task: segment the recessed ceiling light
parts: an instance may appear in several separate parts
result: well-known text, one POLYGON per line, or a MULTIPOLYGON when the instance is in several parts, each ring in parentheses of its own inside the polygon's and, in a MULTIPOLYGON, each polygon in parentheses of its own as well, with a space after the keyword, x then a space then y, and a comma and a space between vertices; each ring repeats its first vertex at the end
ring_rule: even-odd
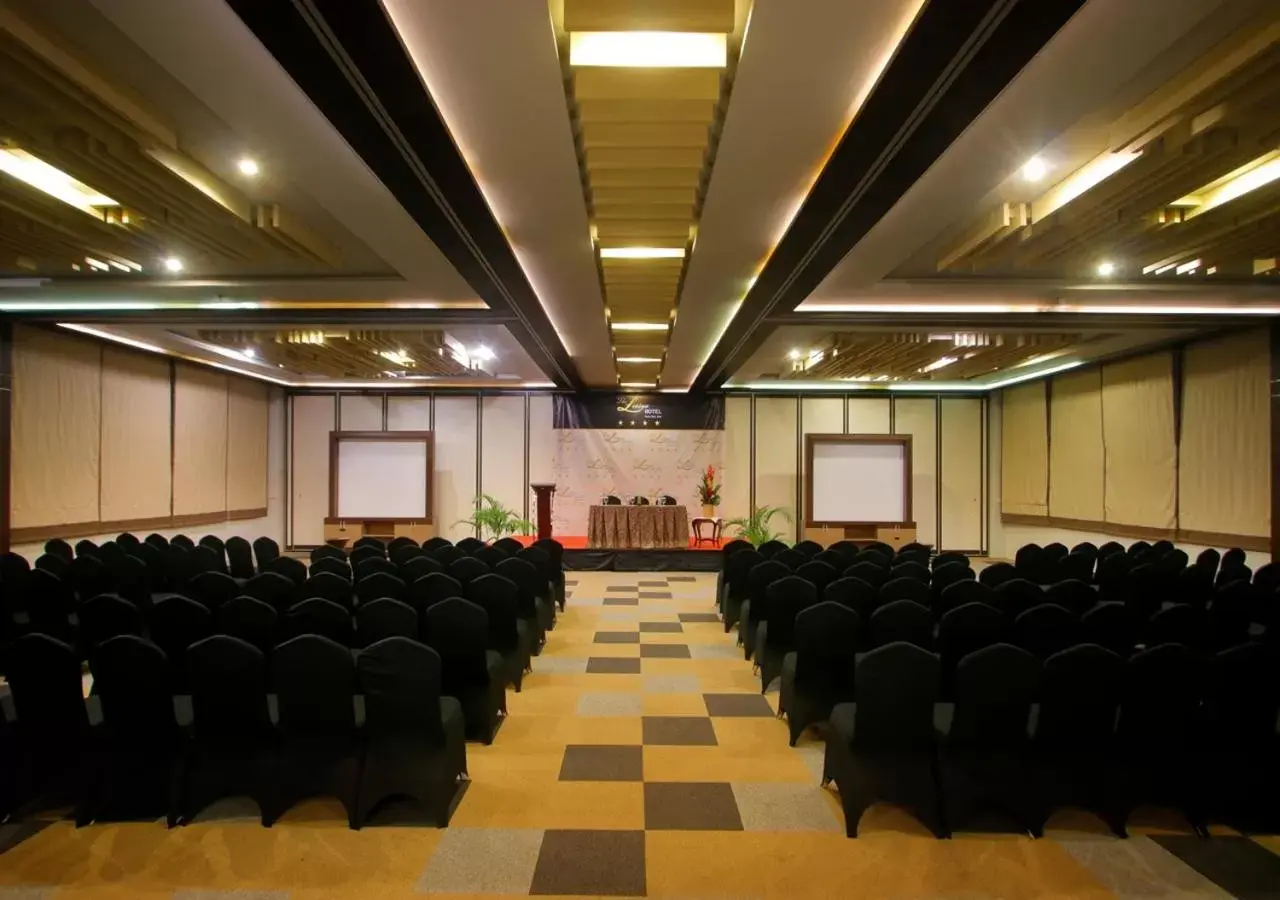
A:
POLYGON ((600 248, 600 255, 602 259, 678 259, 684 257, 686 251, 682 248, 646 247, 615 247, 613 248, 600 248))
POLYGON ((612 31, 608 32, 574 32, 570 34, 570 65, 575 66, 637 67, 722 68, 727 65, 727 35, 722 33, 646 31, 612 31))
POLYGON ((251 359, 256 358, 256 350, 251 347, 247 347, 242 352, 243 356, 251 359))
POLYGON ((796 349, 791 349, 788 354, 788 358, 792 360, 799 360, 802 355, 800 350, 796 349))
POLYGON ((112 207, 120 205, 116 201, 29 153, 15 148, 0 148, 0 171, 60 201, 101 219, 103 215, 101 207, 112 207))
POLYGON ((620 387, 637 388, 651 388, 655 386, 655 382, 631 381, 624 382, 620 382, 620 387))
POLYGON ((623 363, 657 363, 661 362, 661 358, 657 357, 634 356, 630 357, 618 357, 616 362, 623 363))
POLYGON ((484 361, 492 360, 495 355, 491 349, 484 345, 480 345, 473 350, 470 355, 476 359, 484 361))
POLYGON ((1102 277, 1108 277, 1114 274, 1116 270, 1115 264, 1109 261, 1102 261, 1096 268, 1097 274, 1102 277))
POLYGON ((249 177, 253 177, 258 175, 260 170, 258 164, 254 159, 247 157, 243 157, 237 163, 237 168, 242 175, 249 177))
POLYGON ((176 257, 169 257, 163 260, 164 268, 171 273, 178 273, 182 271, 184 267, 184 264, 182 260, 176 257))
POLYGON ((1024 180, 1030 182, 1036 182, 1042 180, 1047 173, 1048 169, 1047 163, 1040 156, 1033 156, 1022 166, 1021 175, 1024 180))
POLYGON ((668 323, 648 322, 611 322, 611 328, 616 331, 665 331, 669 328, 668 323))

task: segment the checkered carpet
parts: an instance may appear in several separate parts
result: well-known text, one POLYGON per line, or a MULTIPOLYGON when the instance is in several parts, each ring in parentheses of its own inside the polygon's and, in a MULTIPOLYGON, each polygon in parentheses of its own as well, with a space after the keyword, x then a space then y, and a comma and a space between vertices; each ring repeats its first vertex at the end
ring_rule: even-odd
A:
POLYGON ((1032 898, 1059 897, 1183 898, 1262 897, 1280 894, 1280 842, 1229 836, 1206 841, 1152 823, 1126 842, 1110 838, 1096 819, 1070 813, 1054 818, 1051 838, 1037 841, 1009 834, 967 834, 937 842, 913 819, 890 807, 875 807, 862 820, 859 840, 846 840, 837 797, 819 786, 822 745, 809 735, 790 749, 785 723, 775 718, 777 691, 761 697, 758 679, 714 614, 714 575, 569 573, 567 607, 520 694, 509 693, 509 714, 492 746, 467 745, 472 779, 447 830, 404 824, 349 831, 337 803, 321 799, 297 806, 270 830, 226 807, 173 832, 154 822, 77 828, 64 821, 24 830, 0 857, 0 900, 132 899, 265 900, 556 895, 747 898, 754 897, 1032 898))

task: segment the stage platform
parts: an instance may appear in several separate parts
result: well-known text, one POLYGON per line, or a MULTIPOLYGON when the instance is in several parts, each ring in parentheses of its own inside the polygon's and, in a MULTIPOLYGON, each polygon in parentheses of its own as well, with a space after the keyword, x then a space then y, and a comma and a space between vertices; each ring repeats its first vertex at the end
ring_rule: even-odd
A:
POLYGON ((703 541, 696 547, 691 539, 688 549, 610 549, 588 548, 586 536, 552 536, 564 546, 563 565, 564 570, 593 570, 635 572, 648 571, 718 571, 720 563, 720 542, 703 541))

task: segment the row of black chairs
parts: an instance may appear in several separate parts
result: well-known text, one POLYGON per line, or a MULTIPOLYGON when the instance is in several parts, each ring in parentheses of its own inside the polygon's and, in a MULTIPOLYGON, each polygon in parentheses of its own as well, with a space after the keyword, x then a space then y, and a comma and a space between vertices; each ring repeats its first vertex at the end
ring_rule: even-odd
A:
POLYGON ((269 825, 301 798, 322 794, 337 796, 347 809, 350 827, 359 828, 384 799, 405 795, 424 804, 441 827, 447 824, 467 771, 464 737, 466 702, 450 695, 440 652, 406 637, 388 637, 355 654, 322 636, 302 635, 275 647, 269 657, 239 638, 217 634, 194 643, 186 653, 187 694, 179 695, 167 655, 154 644, 131 634, 112 638, 97 648, 93 659, 94 695, 85 703, 78 655, 67 645, 43 634, 20 637, 11 648, 9 680, 17 719, 11 724, 0 721, 0 800, 4 811, 74 803, 77 822, 165 816, 171 826, 189 821, 202 809, 222 797, 247 794, 258 803, 264 825, 269 825))

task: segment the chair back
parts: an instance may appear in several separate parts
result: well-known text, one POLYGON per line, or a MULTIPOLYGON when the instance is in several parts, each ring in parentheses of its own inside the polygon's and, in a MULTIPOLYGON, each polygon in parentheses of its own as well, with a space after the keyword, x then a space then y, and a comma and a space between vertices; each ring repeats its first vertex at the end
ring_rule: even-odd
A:
POLYGON ((1216 649, 1225 649, 1243 642, 1249 637, 1249 630, 1258 601, 1260 593, 1254 585, 1246 581, 1238 580, 1219 587, 1214 593, 1209 610, 1212 631, 1211 642, 1216 649))
POLYGON ((469 689, 489 683, 486 652, 489 645, 489 619, 483 608, 465 599, 454 597, 433 605, 427 612, 423 624, 424 643, 432 648, 441 656, 443 689, 447 696, 463 697, 469 689))
POLYGON ((200 603, 182 596, 170 596, 159 600, 149 609, 147 617, 151 640, 166 654, 175 673, 182 674, 185 670, 184 662, 187 649, 193 644, 213 634, 213 617, 209 610, 200 603))
POLYGON ((770 539, 757 547, 757 551, 766 559, 770 559, 779 552, 788 549, 786 544, 780 540, 774 539, 770 539))
POLYGON ((510 536, 500 538, 493 543, 492 546, 502 551, 509 556, 514 555, 524 548, 522 542, 510 536))
POLYGON ((525 559, 517 558, 509 558, 498 562, 494 568, 494 573, 507 578, 516 584, 518 591, 519 616, 532 621, 537 619, 537 609, 536 602, 539 596, 546 593, 547 580, 539 574, 537 566, 525 559))
POLYGON ((422 549, 429 554, 436 550, 446 547, 452 546, 452 542, 447 538, 440 536, 434 536, 422 543, 422 549))
POLYGON ((188 586, 188 591, 191 597, 206 606, 211 612, 215 612, 222 604, 239 595, 241 590, 233 578, 225 573, 214 571, 205 571, 191 579, 188 586))
POLYGON ((786 565, 770 559, 754 565, 748 574, 748 596, 751 604, 749 612, 752 624, 764 621, 768 603, 768 588, 774 581, 792 574, 786 565))
POLYGON ((356 581, 354 588, 355 595, 361 604, 383 598, 388 598, 402 600, 407 597, 407 587, 404 581, 398 577, 386 572, 377 572, 367 577, 356 581))
POLYGON ((1276 678, 1275 660, 1269 655, 1268 648, 1259 643, 1245 643, 1219 652, 1211 658, 1205 683, 1203 734, 1212 744, 1232 751, 1265 748, 1273 738, 1277 719, 1280 714, 1280 679, 1276 678))
POLYGON ((792 549, 804 555, 807 559, 811 559, 823 550, 822 546, 813 540, 805 539, 796 543, 792 549))
POLYGON ((466 596, 465 588, 458 580, 442 572, 432 572, 415 580, 408 588, 407 600, 421 618, 433 605, 453 597, 462 598, 466 596))
POLYGON ((811 561, 824 563, 830 566, 838 573, 842 573, 851 563, 851 556, 833 548, 828 548, 814 555, 811 561))
POLYGON ((232 536, 226 540, 225 548, 229 564, 229 573, 233 578, 246 579, 253 577, 255 570, 252 546, 244 537, 232 536))
POLYGON ((1075 579, 1067 579, 1050 586, 1043 594, 1044 602, 1058 605, 1067 610, 1077 617, 1081 616, 1099 602, 1100 596, 1088 583, 1075 579))
POLYGON ((999 643, 971 652, 961 659, 955 670, 953 692, 955 708, 947 743, 966 747, 992 749, 1017 749, 1027 742, 1027 728, 1031 705, 1037 696, 1042 662, 1025 650, 1006 643, 999 643))
POLYGON ((889 580, 889 571, 887 567, 865 560, 853 564, 844 570, 843 576, 857 578, 877 588, 889 580))
POLYGON ((83 600, 102 594, 111 593, 114 587, 114 580, 110 571, 105 563, 95 555, 82 555, 77 557, 70 563, 68 579, 76 595, 83 600))
POLYGON ((268 565, 267 569, 283 575, 296 585, 300 586, 305 582, 308 576, 307 567, 302 561, 291 557, 281 556, 268 565))
POLYGON ((47 540, 44 546, 45 554, 55 555, 63 559, 69 563, 74 557, 74 552, 72 546, 65 540, 61 538, 54 538, 47 540))
POLYGON ((930 582, 930 571, 928 567, 918 562, 908 560, 894 564, 890 573, 890 580, 905 578, 913 579, 927 586, 930 582))
POLYGON ((965 554, 954 551, 948 551, 937 554, 932 561, 932 568, 936 569, 942 566, 954 563, 958 563, 967 567, 971 567, 971 561, 965 554))
POLYGON ((844 539, 833 543, 826 549, 839 553, 844 559, 847 565, 853 563, 853 558, 861 551, 855 541, 844 539))
POLYGON ((785 652, 793 647, 795 619, 798 613, 818 602, 819 592, 813 583, 797 575, 789 575, 771 582, 766 591, 768 601, 762 620, 768 622, 768 647, 785 652))
POLYGON ((765 560, 756 550, 749 545, 730 555, 726 564, 725 579, 728 585, 730 596, 742 600, 748 596, 749 573, 754 566, 765 560))
POLYGON ((1058 570, 1062 578, 1078 580, 1087 584, 1093 580, 1095 558, 1091 553, 1072 551, 1058 563, 1058 570))
POLYGON ((73 557, 70 553, 66 556, 47 552, 37 558, 34 565, 35 569, 49 572, 63 579, 68 578, 73 557))
POLYGON ((455 546, 466 554, 471 556, 477 550, 484 546, 484 542, 478 538, 473 536, 468 536, 457 541, 455 546))
POLYGON ((360 560, 354 567, 353 571, 355 580, 363 579, 377 573, 397 574, 397 567, 395 563, 383 556, 371 556, 360 560))
POLYGON ((279 616, 275 609, 264 601, 242 595, 231 600, 219 607, 214 616, 216 629, 219 633, 236 637, 254 646, 268 656, 277 641, 279 616))
POLYGON ((836 602, 856 612, 861 626, 860 631, 865 630, 871 616, 880 604, 879 592, 876 587, 859 578, 847 575, 832 582, 824 590, 822 596, 824 601, 836 602))
POLYGON ((1220 563, 1221 555, 1218 550, 1211 548, 1207 548, 1198 554, 1195 563, 1196 568, 1206 571, 1209 575, 1211 580, 1215 577, 1220 563))
POLYGON ((1019 577, 1018 571, 1013 564, 1002 562, 998 562, 987 566, 979 573, 978 578, 979 582, 993 589, 1006 582, 1019 577))
POLYGON ((425 555, 418 555, 404 561, 399 566, 399 575, 407 584, 411 584, 415 581, 432 573, 443 573, 444 567, 436 560, 425 555))
POLYGON ((979 580, 966 579, 954 582, 935 595, 933 603, 933 610, 936 617, 941 617, 951 610, 970 603, 979 602, 995 608, 994 593, 992 588, 979 580))
POLYGON ((1063 607, 1049 603, 1041 603, 1017 615, 1013 624, 1012 643, 1026 650, 1042 660, 1074 644, 1076 635, 1076 618, 1063 607))
POLYGON ((1079 638, 1082 642, 1096 644, 1114 652, 1123 658, 1127 658, 1133 651, 1137 638, 1137 629, 1130 610, 1121 602, 1104 602, 1096 605, 1082 616, 1079 625, 1079 638))
POLYGON ((349 736, 355 731, 354 700, 356 689, 355 665, 351 652, 344 646, 322 636, 310 634, 292 638, 276 647, 271 658, 271 682, 277 696, 279 729, 287 737, 349 736))
POLYGON ((482 562, 492 570, 501 562, 507 559, 511 555, 501 549, 493 546, 487 545, 479 548, 472 553, 472 557, 482 562))
POLYGON ((1008 622, 998 610, 984 603, 972 602, 951 609, 939 618, 937 633, 937 644, 948 683, 963 658, 970 654, 1003 641, 1007 634, 1008 622))
POLYGON ((892 552, 887 553, 879 549, 871 547, 864 547, 854 554, 850 564, 869 563, 886 570, 892 567, 893 556, 892 552))
POLYGON ((388 637, 361 651, 356 663, 359 688, 365 697, 366 707, 365 729, 374 734, 414 735, 428 739, 432 745, 443 745, 444 734, 440 711, 442 676, 441 658, 434 649, 405 637, 388 637))
POLYGON ((84 698, 79 655, 67 644, 49 635, 37 633, 21 636, 7 648, 5 664, 6 677, 11 690, 15 713, 20 728, 42 738, 82 740, 88 729, 88 721, 84 698))
POLYGON ((465 557, 454 560, 448 567, 448 573, 453 577, 465 585, 477 578, 489 573, 490 569, 487 564, 473 557, 465 557))
POLYGON ((933 744, 933 710, 940 686, 940 663, 936 655, 913 644, 898 641, 875 649, 863 656, 856 666, 855 685, 856 708, 854 738, 855 748, 881 751, 916 751, 928 749, 933 744))
POLYGON ((785 565, 793 572, 800 566, 808 561, 808 557, 793 548, 786 548, 774 554, 770 559, 775 562, 785 565))
POLYGON ((928 650, 932 649, 934 644, 933 623, 928 608, 910 600, 903 599, 887 603, 877 608, 870 618, 871 641, 876 647, 903 642, 928 650))
POLYGON ((296 588, 289 578, 277 572, 268 571, 260 573, 247 581, 239 593, 253 597, 269 604, 282 616, 293 602, 296 588))
POLYGON ((418 640, 421 634, 418 614, 411 605, 391 598, 381 598, 360 606, 356 615, 358 644, 367 647, 387 637, 400 636, 418 640))
POLYGON ((284 623, 284 635, 286 639, 306 634, 317 634, 328 638, 346 647, 351 647, 354 642, 354 630, 350 612, 338 604, 319 598, 312 598, 296 604, 287 611, 284 623))
POLYGON ((994 589, 992 599, 996 607, 1012 620, 1022 613, 1045 602, 1045 593, 1037 584, 1028 579, 1019 577, 1005 582, 994 589))
POLYGON ((386 557, 385 549, 379 542, 375 544, 367 544, 354 546, 349 554, 348 559, 353 569, 365 560, 374 559, 381 559, 386 557))
POLYGON ((92 598, 81 605, 78 613, 82 639, 89 648, 95 648, 111 638, 122 635, 142 636, 144 631, 142 616, 133 604, 116 595, 103 594, 92 598))
POLYGON ((320 571, 313 573, 303 584, 296 595, 303 598, 319 597, 338 604, 349 609, 353 606, 353 586, 350 580, 337 573, 320 571))
POLYGON ((337 559, 345 562, 346 556, 342 549, 329 544, 325 544, 316 547, 311 550, 309 554, 309 562, 314 563, 324 559, 337 559))
POLYGON ((194 643, 186 652, 194 718, 193 731, 197 738, 208 741, 260 737, 270 732, 272 727, 267 700, 267 670, 265 657, 257 648, 237 638, 225 635, 215 635, 194 643))
POLYGON ((927 583, 912 575, 895 575, 902 566, 894 568, 895 576, 880 588, 880 595, 881 603, 889 603, 899 600, 909 600, 928 609, 932 601, 932 591, 927 583))
POLYGON ((827 563, 819 561, 815 558, 807 561, 795 569, 795 575, 813 584, 820 595, 827 585, 839 577, 840 571, 827 563))
POLYGON ((1166 644, 1139 652, 1130 658, 1121 701, 1117 737, 1126 745, 1159 752, 1184 753, 1197 731, 1200 704, 1204 686, 1204 659, 1199 653, 1181 645, 1166 644))
POLYGON ((125 634, 107 640, 98 647, 93 660, 94 692, 100 701, 105 724, 113 739, 146 742, 148 738, 176 736, 177 728, 172 697, 174 688, 168 659, 160 648, 136 635, 125 634))
POLYGON ((801 611, 796 615, 794 627, 794 643, 797 655, 795 682, 797 686, 816 694, 833 703, 852 698, 855 672, 859 621, 857 613, 847 606, 831 601, 822 601, 801 611))
POLYGON ((483 609, 488 617, 491 648, 506 654, 518 645, 517 621, 519 614, 519 590, 515 582, 501 575, 490 573, 479 577, 464 586, 467 599, 483 609))
POLYGON ((1081 644, 1053 655, 1045 661, 1040 687, 1040 705, 1034 740, 1046 749, 1099 751, 1106 749, 1113 737, 1115 721, 1125 678, 1125 661, 1115 653, 1097 645, 1081 644))
POLYGON ((386 551, 386 544, 379 538, 371 536, 363 536, 353 542, 353 550, 359 550, 366 547, 375 550, 381 555, 385 555, 386 551))
POLYGON ((1166 644, 1179 644, 1193 648, 1199 648, 1207 644, 1211 623, 1205 611, 1189 605, 1174 605, 1157 612, 1139 630, 1139 642, 1148 647, 1154 647, 1166 644))

